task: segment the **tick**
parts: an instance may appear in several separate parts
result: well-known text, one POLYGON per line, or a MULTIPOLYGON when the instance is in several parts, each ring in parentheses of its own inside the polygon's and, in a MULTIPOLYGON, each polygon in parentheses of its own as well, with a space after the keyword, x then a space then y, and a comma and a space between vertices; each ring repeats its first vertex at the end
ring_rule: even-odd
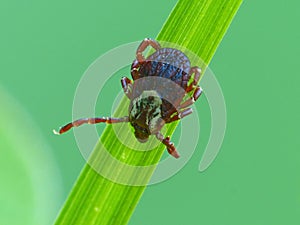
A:
POLYGON ((126 77, 121 78, 121 84, 125 94, 129 98, 130 102, 128 110, 128 115, 120 118, 103 117, 91 118, 84 118, 73 121, 60 128, 58 132, 54 131, 55 134, 62 134, 69 130, 73 127, 77 127, 83 124, 90 124, 105 123, 109 124, 118 123, 129 122, 134 129, 134 134, 137 140, 142 143, 147 141, 150 135, 155 135, 157 139, 165 145, 169 154, 178 159, 179 155, 174 145, 170 140, 170 136, 164 137, 161 132, 163 125, 179 120, 192 113, 191 105, 200 97, 202 90, 198 84, 201 74, 201 70, 198 66, 191 67, 189 59, 182 51, 172 48, 162 48, 158 42, 149 38, 145 38, 136 50, 136 57, 131 66, 131 74, 133 81, 126 77), (143 56, 143 52, 150 46, 155 49, 154 53, 147 57, 143 56))

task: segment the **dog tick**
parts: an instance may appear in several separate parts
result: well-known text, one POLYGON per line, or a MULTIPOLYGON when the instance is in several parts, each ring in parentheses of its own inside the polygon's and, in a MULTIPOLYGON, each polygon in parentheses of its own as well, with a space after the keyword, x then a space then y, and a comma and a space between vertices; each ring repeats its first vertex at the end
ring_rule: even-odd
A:
POLYGON ((136 57, 131 66, 131 75, 134 81, 133 83, 129 78, 125 77, 121 78, 121 84, 125 94, 129 98, 130 102, 128 111, 128 115, 120 118, 101 117, 95 118, 84 118, 71 122, 60 128, 58 132, 54 131, 55 134, 62 134, 69 130, 73 127, 77 127, 83 124, 90 124, 105 123, 109 124, 125 122, 129 122, 134 129, 134 134, 137 140, 141 142, 146 142, 149 136, 153 135, 166 146, 168 153, 177 159, 179 156, 174 145, 170 140, 170 137, 164 137, 161 132, 162 127, 166 124, 179 120, 192 113, 191 105, 200 97, 202 90, 198 85, 201 73, 200 67, 190 67, 190 62, 188 58, 184 53, 177 49, 171 48, 161 48, 159 43, 153 39, 145 38, 139 46, 136 52, 136 57), (143 53, 149 45, 157 51, 146 58, 143 53), (183 92, 178 91, 178 88, 173 88, 162 80, 167 80, 180 88, 183 92), (147 78, 157 78, 152 81, 147 78))

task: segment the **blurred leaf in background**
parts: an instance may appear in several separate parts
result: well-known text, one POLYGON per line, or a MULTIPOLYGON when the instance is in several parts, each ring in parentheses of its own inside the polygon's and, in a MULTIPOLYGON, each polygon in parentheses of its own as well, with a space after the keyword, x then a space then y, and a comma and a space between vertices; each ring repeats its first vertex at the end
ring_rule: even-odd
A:
POLYGON ((16 225, 20 224, 25 225, 42 225, 52 224, 54 218, 59 208, 62 196, 61 181, 60 174, 47 144, 41 135, 38 128, 24 109, 18 104, 17 100, 13 98, 0 86, 0 167, 0 225, 16 225))

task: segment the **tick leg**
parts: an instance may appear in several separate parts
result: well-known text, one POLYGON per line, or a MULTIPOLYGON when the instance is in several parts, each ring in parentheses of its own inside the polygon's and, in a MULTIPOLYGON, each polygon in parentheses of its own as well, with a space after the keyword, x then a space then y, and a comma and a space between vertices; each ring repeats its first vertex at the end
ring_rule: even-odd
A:
POLYGON ((190 108, 187 108, 182 111, 178 113, 177 113, 168 120, 167 119, 166 123, 170 123, 181 119, 191 114, 194 111, 190 108))
POLYGON ((121 84, 123 88, 124 92, 129 99, 131 99, 132 95, 132 82, 129 78, 125 77, 124 76, 121 80, 121 84))
POLYGON ((202 88, 198 86, 194 89, 194 91, 193 96, 187 99, 187 100, 180 104, 179 108, 185 108, 191 105, 201 96, 202 92, 202 88))
POLYGON ((189 86, 187 87, 186 92, 188 92, 192 91, 197 84, 198 84, 201 74, 201 69, 199 67, 195 66, 196 67, 192 67, 190 70, 189 75, 189 79, 192 75, 193 73, 194 75, 194 76, 193 80, 189 86))
POLYGON ((137 59, 135 59, 131 66, 131 73, 133 80, 135 80, 139 78, 140 76, 138 71, 140 66, 140 65, 137 59))
POLYGON ((67 124, 60 128, 58 132, 54 130, 53 131, 54 133, 59 135, 60 134, 64 133, 71 129, 72 127, 76 127, 80 126, 84 124, 90 124, 105 123, 110 124, 115 123, 128 122, 130 117, 126 116, 125 117, 119 118, 101 117, 103 118, 87 118, 79 119, 67 124))
POLYGON ((186 116, 191 114, 192 113, 192 109, 187 107, 192 105, 195 101, 197 101, 200 96, 201 96, 202 92, 202 91, 201 87, 197 86, 194 90, 193 96, 188 99, 182 103, 180 104, 179 109, 185 109, 182 111, 178 112, 173 116, 169 119, 166 120, 166 123, 170 123, 183 118, 186 116))
POLYGON ((137 58, 138 62, 142 62, 146 59, 145 58, 143 55, 143 53, 148 46, 152 46, 153 48, 157 50, 161 48, 159 43, 154 40, 149 38, 145 38, 139 46, 136 52, 136 60, 137 58))
POLYGON ((173 156, 173 157, 178 158, 180 157, 174 145, 170 140, 170 137, 169 136, 165 138, 163 136, 159 131, 156 135, 157 139, 161 141, 167 148, 168 153, 173 156))

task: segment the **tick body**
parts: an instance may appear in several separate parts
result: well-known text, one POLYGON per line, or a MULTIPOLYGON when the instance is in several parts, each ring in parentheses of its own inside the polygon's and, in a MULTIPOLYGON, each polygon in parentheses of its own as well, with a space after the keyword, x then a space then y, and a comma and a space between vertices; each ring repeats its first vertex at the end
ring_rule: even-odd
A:
POLYGON ((149 136, 153 135, 165 145, 169 153, 176 158, 180 157, 174 145, 170 140, 170 137, 164 137, 160 132, 162 128, 166 123, 170 123, 180 119, 192 113, 191 105, 200 97, 202 90, 198 85, 201 73, 200 67, 191 67, 189 59, 184 53, 177 49, 171 48, 161 48, 159 43, 152 39, 146 38, 139 46, 136 52, 136 57, 131 66, 131 74, 133 81, 125 76, 121 80, 121 84, 125 94, 129 98, 130 102, 128 110, 128 115, 121 118, 111 118, 107 117, 93 118, 86 118, 77 120, 67 124, 60 129, 56 134, 61 134, 67 131, 73 127, 76 127, 86 123, 90 124, 103 123, 112 123, 129 122, 134 129, 134 134, 137 140, 141 142, 146 142, 149 136), (147 57, 142 54, 149 45, 157 51, 147 57))

